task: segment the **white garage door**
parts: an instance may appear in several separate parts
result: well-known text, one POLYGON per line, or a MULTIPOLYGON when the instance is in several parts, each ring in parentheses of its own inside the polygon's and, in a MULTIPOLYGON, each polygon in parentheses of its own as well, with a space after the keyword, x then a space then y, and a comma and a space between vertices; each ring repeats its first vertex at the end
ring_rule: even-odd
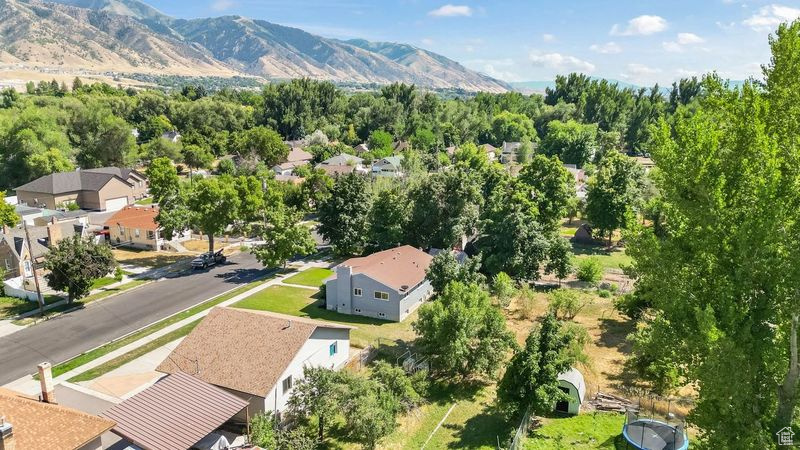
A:
POLYGON ((120 198, 110 199, 105 202, 105 211, 116 211, 121 209, 128 205, 128 197, 122 197, 120 198))

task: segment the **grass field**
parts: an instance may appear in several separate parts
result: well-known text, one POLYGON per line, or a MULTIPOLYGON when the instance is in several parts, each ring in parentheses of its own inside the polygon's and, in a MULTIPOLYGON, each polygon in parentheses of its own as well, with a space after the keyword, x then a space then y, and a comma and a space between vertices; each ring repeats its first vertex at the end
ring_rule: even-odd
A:
MULTIPOLYGON (((13 297, 0 296, 0 319, 12 318, 24 313, 39 309, 39 305, 37 301, 29 301, 13 297)), ((43 297, 46 305, 62 300, 64 298, 53 295, 48 295, 43 297)))
POLYGON ((620 269, 624 266, 629 265, 633 259, 622 250, 608 251, 602 247, 595 247, 574 245, 573 250, 576 264, 581 260, 593 257, 599 261, 604 269, 620 269))
POLYGON ((118 281, 114 277, 110 276, 107 276, 109 277, 105 277, 95 280, 91 287, 92 290, 102 288, 114 283, 118 281))
POLYGON ((413 340, 415 334, 411 328, 411 323, 416 319, 416 312, 400 323, 391 322, 360 316, 348 315, 328 310, 324 307, 324 299, 319 298, 318 293, 308 289, 285 286, 271 286, 233 305, 238 308, 270 311, 290 315, 340 323, 353 326, 357 328, 351 332, 351 346, 362 348, 375 343, 379 338, 385 344, 391 345, 392 342, 413 340))
POLYGON ((596 412, 571 417, 555 418, 543 418, 542 426, 531 433, 524 446, 525 450, 576 449, 625 449, 624 442, 621 436, 621 432, 625 417, 621 414, 596 412))
POLYGON ((149 205, 153 204, 154 201, 152 197, 146 197, 148 198, 141 199, 136 201, 135 204, 138 205, 149 205))
POLYGON ((285 283, 294 284, 312 287, 320 287, 323 283, 323 281, 334 273, 332 270, 321 268, 310 268, 284 280, 285 283))
POLYGON ((55 365, 52 370, 55 377, 72 370, 109 353, 125 346, 162 329, 221 303, 253 288, 268 280, 258 280, 237 288, 229 292, 197 305, 187 310, 169 317, 115 341, 111 342, 82 354, 65 362, 55 365))

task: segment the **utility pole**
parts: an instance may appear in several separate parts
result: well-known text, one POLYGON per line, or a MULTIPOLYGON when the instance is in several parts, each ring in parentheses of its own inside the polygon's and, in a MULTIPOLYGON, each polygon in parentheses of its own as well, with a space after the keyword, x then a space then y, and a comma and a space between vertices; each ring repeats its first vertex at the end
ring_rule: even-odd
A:
POLYGON ((27 223, 23 220, 23 227, 25 232, 28 250, 29 255, 36 289, 40 312, 40 316, 44 316, 44 305, 43 296, 42 296, 38 277, 35 265, 36 265, 35 257, 33 251, 32 245, 31 245, 29 232, 27 227, 27 223))

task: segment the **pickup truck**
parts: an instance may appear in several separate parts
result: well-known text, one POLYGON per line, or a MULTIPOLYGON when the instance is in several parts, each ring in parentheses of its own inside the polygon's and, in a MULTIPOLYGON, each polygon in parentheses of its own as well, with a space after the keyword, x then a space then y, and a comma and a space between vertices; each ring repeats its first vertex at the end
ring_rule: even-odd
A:
POLYGON ((195 258, 191 261, 191 265, 192 269, 205 269, 213 265, 225 263, 227 258, 223 254, 222 250, 215 252, 207 252, 202 254, 195 258))

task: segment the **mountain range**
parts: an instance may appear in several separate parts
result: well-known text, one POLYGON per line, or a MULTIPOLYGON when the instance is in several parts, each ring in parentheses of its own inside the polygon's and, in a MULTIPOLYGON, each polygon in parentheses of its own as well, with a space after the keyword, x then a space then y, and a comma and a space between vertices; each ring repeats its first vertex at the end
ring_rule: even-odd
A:
POLYGON ((412 83, 429 88, 457 88, 469 91, 503 92, 512 89, 507 83, 473 71, 441 55, 407 44, 353 40, 345 41, 318 36, 299 29, 239 16, 227 16, 186 20, 170 17, 137 0, 57 0, 50 2, 35 0, 0 0, 0 63, 134 73, 222 76, 248 75, 268 79, 310 78, 340 82, 384 84, 394 82, 412 83))

